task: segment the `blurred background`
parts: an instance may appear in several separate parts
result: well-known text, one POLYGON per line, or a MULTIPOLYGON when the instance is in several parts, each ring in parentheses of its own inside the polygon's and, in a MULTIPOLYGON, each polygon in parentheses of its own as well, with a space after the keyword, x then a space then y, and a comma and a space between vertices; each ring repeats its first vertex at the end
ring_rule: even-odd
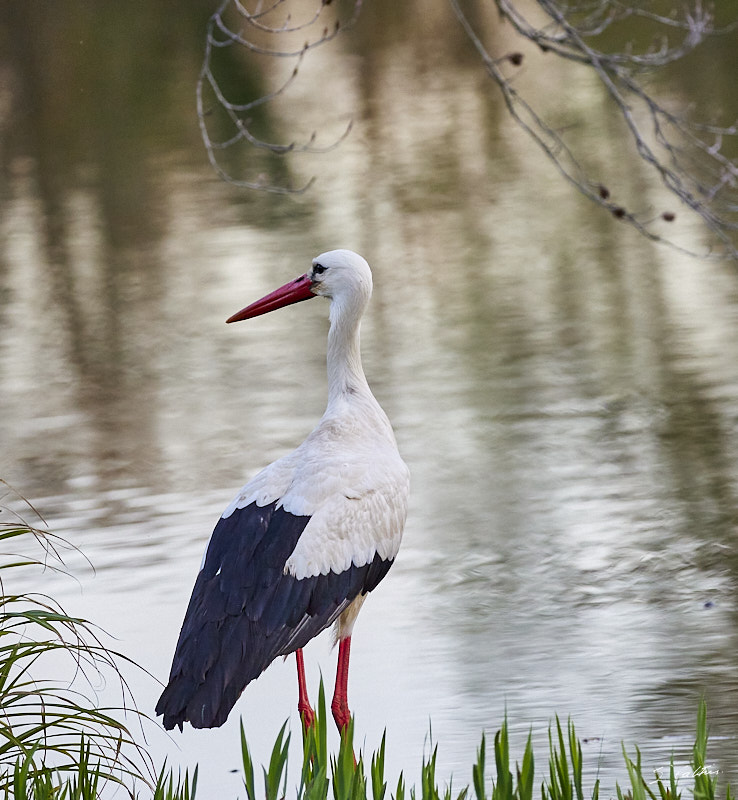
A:
MULTIPOLYGON (((599 776, 606 797, 626 779, 620 745, 640 745, 646 765, 665 773, 672 754, 680 770, 689 761, 699 698, 707 699, 712 765, 723 780, 738 781, 738 601, 738 270, 735 263, 702 261, 647 240, 576 193, 511 120, 446 2, 367 4, 354 29, 308 55, 290 91, 256 111, 255 128, 271 140, 333 142, 353 119, 352 133, 329 153, 280 157, 239 145, 222 154, 228 172, 284 185, 316 180, 304 195, 278 195, 244 190, 220 180, 207 161, 194 104, 211 0, 110 5, 61 1, 2 4, 0 27, 0 476, 32 503, 51 530, 80 548, 96 569, 70 553, 72 579, 46 572, 37 588, 103 627, 113 646, 153 673, 129 672, 138 708, 153 714, 205 544, 219 514, 247 477, 303 440, 324 409, 327 303, 315 302, 237 326, 223 325, 229 314, 307 269, 314 254, 340 246, 358 250, 373 266, 376 291, 362 330, 368 380, 391 419, 414 482, 403 550, 386 580, 365 606, 355 631, 350 696, 358 740, 373 751, 386 727, 388 776, 415 781, 430 734, 439 745, 438 774, 466 785, 482 731, 494 732, 508 714, 514 759, 531 730, 539 763, 544 763, 550 721, 571 716, 583 743, 588 786, 599 776)), ((601 85, 585 70, 528 50, 515 85, 580 138, 585 156, 642 215, 678 214, 663 230, 688 248, 704 248, 703 234, 637 161, 601 85)), ((155 758, 190 767, 199 762, 203 798, 240 795, 238 717, 262 760, 285 718, 299 743, 293 659, 274 664, 244 695, 223 730, 146 735, 155 758)), ((678 106, 736 118, 736 33, 702 47, 651 88, 678 106)), ((260 63, 240 47, 219 53, 218 77, 232 99, 252 99, 277 86, 293 62, 260 63)), ((306 649, 311 689, 334 680, 335 654, 326 633, 306 649)), ((521 48, 508 26, 489 31, 499 52, 521 48)), ((35 519, 8 490, 2 502, 35 519)), ((115 686, 99 685, 102 702, 113 702, 115 686)))

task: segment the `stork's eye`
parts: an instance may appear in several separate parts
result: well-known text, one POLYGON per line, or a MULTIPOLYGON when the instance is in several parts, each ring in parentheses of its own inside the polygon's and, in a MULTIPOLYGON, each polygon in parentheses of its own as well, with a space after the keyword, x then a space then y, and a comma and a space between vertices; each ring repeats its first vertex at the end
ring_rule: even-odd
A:
POLYGON ((313 274, 315 275, 319 275, 323 274, 326 270, 326 269, 327 268, 320 264, 315 264, 313 267, 313 274))

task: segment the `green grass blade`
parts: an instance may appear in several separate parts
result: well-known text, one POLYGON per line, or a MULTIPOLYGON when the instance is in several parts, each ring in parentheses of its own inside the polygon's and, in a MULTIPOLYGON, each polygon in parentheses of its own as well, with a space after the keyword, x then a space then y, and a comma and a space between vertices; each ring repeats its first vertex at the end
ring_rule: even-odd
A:
POLYGON ((693 758, 691 763, 694 782, 693 792, 695 800, 715 800, 717 778, 711 775, 707 763, 707 748, 708 736, 706 703, 703 698, 698 705, 697 728, 695 743, 693 749, 693 758))
POLYGON ((334 800, 351 800, 361 794, 362 784, 365 793, 366 784, 363 778, 363 759, 355 760, 353 745, 354 721, 352 716, 348 725, 341 733, 338 756, 331 760, 332 765, 331 778, 334 800))
POLYGON ((532 800, 533 796, 534 776, 534 759, 532 743, 532 730, 528 736, 523 756, 522 765, 517 771, 517 777, 518 785, 517 794, 518 800, 532 800))
POLYGON ((395 792, 392 796, 392 800, 405 800, 405 785, 403 773, 401 772, 399 776, 395 792))
POLYGON ((268 768, 263 767, 265 794, 266 800, 277 800, 285 794, 287 775, 286 769, 289 745, 291 734, 284 735, 289 721, 285 721, 278 734, 273 747, 268 768))
POLYGON ((508 735, 507 715, 506 714, 502 726, 495 736, 494 744, 496 771, 496 781, 493 782, 492 800, 514 800, 513 791, 513 778, 510 768, 509 746, 508 735))
POLYGON ((486 742, 485 735, 483 732, 480 745, 477 751, 477 758, 475 763, 472 767, 473 786, 475 792, 476 800, 486 800, 485 781, 486 742))
POLYGON ((572 781, 576 794, 577 800, 584 800, 582 782, 582 773, 583 769, 581 744, 577 738, 574 724, 570 718, 567 722, 567 736, 572 773, 572 781))
POLYGON ((384 800, 387 788, 387 784, 384 777, 385 767, 386 731, 383 734, 379 750, 372 756, 370 767, 372 795, 372 800, 384 800))
POLYGON ((251 800, 256 800, 254 768, 243 725, 243 721, 241 718, 240 725, 241 748, 243 771, 243 779, 248 799, 251 800))

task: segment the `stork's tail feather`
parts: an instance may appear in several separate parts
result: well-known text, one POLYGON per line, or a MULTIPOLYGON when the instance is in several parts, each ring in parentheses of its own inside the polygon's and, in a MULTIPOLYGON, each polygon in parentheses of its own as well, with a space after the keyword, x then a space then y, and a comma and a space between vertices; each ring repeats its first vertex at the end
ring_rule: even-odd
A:
POLYGON ((222 675, 218 675, 216 668, 206 681, 199 684, 183 675, 173 677, 159 699, 155 709, 156 714, 163 716, 163 727, 168 730, 178 727, 181 731, 185 722, 189 722, 194 728, 212 728, 222 726, 246 685, 258 675, 254 675, 246 680, 223 686, 222 675))

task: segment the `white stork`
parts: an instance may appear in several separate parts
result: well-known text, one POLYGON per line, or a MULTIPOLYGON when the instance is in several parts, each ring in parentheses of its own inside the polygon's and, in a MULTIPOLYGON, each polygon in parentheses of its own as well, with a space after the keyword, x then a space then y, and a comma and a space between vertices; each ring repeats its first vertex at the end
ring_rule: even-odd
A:
POLYGON ((367 384, 360 359, 360 321, 373 290, 369 264, 355 252, 334 249, 313 259, 312 270, 231 316, 227 323, 247 319, 320 295, 331 299, 327 352, 328 402, 324 415, 305 441, 294 451, 266 467, 241 489, 214 528, 184 619, 168 683, 155 708, 167 730, 188 721, 197 729, 222 725, 247 684, 259 676, 276 657, 296 652, 298 679, 298 710, 306 726, 315 718, 307 696, 302 649, 316 635, 337 621, 338 662, 332 712, 339 731, 349 723, 347 684, 352 628, 365 597, 385 576, 398 552, 407 511, 409 472, 399 454, 391 425, 367 384))

